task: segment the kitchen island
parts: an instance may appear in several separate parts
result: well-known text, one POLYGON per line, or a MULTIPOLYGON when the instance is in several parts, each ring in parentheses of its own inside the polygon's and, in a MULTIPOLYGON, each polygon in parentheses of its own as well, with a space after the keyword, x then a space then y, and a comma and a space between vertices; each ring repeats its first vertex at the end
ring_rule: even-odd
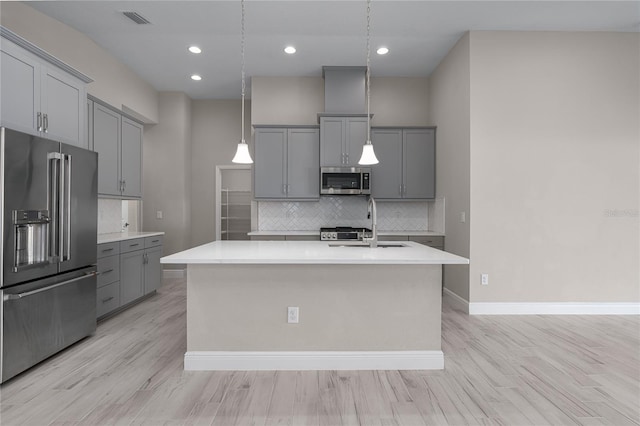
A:
POLYGON ((162 258, 161 262, 167 264, 187 264, 187 350, 185 357, 185 370, 248 370, 413 369, 441 369, 445 365, 441 348, 441 264, 467 264, 467 259, 413 242, 382 243, 376 248, 321 241, 217 241, 162 258), (299 323, 289 323, 289 307, 299 307, 299 323))

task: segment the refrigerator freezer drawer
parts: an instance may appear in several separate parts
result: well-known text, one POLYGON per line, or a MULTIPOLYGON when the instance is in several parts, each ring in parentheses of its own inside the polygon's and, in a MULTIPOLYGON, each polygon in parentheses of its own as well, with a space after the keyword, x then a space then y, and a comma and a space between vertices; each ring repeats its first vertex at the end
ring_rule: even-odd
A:
POLYGON ((53 282, 49 279, 38 282, 15 286, 2 291, 2 324, 1 383, 5 381, 94 332, 96 328, 96 276, 93 270, 86 270, 73 274, 67 274, 66 280, 53 282))

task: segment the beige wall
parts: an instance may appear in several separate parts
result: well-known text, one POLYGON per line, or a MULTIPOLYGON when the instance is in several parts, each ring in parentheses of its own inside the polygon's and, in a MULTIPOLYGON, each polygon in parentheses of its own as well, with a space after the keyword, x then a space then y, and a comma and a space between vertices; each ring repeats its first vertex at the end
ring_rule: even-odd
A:
MULTIPOLYGON (((436 142, 437 165, 436 170, 436 195, 445 198, 446 250, 465 257, 469 257, 470 179, 469 171, 470 161, 470 55, 469 34, 465 34, 431 75, 429 81, 429 122, 437 125, 436 142), (465 212, 468 220, 464 223, 460 222, 460 212, 465 212)), ((465 265, 445 266, 445 287, 464 299, 469 301, 469 266, 465 265)))
POLYGON ((159 124, 145 126, 143 169, 144 189, 143 222, 145 230, 165 232, 164 245, 164 255, 170 254, 190 248, 191 194, 191 113, 191 99, 183 93, 163 92, 159 94, 159 124), (159 210, 163 212, 163 218, 158 220, 155 213, 159 210))
MULTIPOLYGON (((324 79, 320 77, 253 77, 251 81, 252 87, 252 124, 263 124, 318 125, 317 113, 324 112, 324 79)), ((376 126, 417 126, 430 124, 428 120, 428 78, 371 78, 371 111, 374 115, 371 125, 376 126)))
POLYGON ((370 110, 374 115, 371 121, 371 126, 421 126, 434 124, 428 118, 429 103, 428 78, 399 78, 383 77, 381 78, 371 78, 371 101, 370 110))
MULTIPOLYGON (((239 100, 193 100, 192 105, 192 117, 191 121, 192 135, 191 175, 192 189, 191 228, 191 245, 195 246, 215 240, 216 219, 215 214, 215 192, 216 180, 215 171, 217 165, 230 165, 241 137, 241 104, 239 100)), ((250 137, 251 125, 251 102, 245 102, 245 138, 250 146, 250 152, 253 153, 253 144, 250 137)))
POLYGON ((126 107, 140 119, 145 118, 144 122, 158 122, 158 94, 152 86, 115 58, 85 35, 61 23, 22 3, 2 1, 0 5, 0 23, 7 28, 76 69, 92 78, 95 82, 88 84, 88 93, 118 108, 126 107))
POLYGON ((640 77, 640 35, 631 33, 471 32, 471 175, 470 302, 640 302, 638 207, 639 203, 640 77), (490 274, 489 286, 480 286, 480 273, 490 274))
POLYGON ((302 125, 318 125, 317 113, 324 111, 324 80, 320 77, 258 77, 251 77, 251 110, 252 124, 279 124, 302 125))

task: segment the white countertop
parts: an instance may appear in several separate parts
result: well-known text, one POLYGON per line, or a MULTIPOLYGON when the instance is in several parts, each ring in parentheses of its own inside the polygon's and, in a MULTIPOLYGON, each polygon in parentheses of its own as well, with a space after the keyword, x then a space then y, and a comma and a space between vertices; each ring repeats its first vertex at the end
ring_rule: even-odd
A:
MULTIPOLYGON (((319 236, 319 231, 289 231, 267 230, 265 231, 252 231, 247 234, 250 236, 319 236)), ((444 236, 444 234, 440 232, 430 231, 378 231, 378 236, 444 236)))
POLYGON ((149 237, 153 236, 164 235, 164 232, 117 232, 119 233, 98 234, 97 239, 97 244, 107 243, 139 238, 149 237))
MULTIPOLYGON (((413 242, 381 242, 378 244, 395 245, 401 245, 405 247, 379 247, 374 249, 367 247, 329 247, 337 242, 318 241, 217 241, 161 258, 161 263, 166 264, 399 264, 469 264, 468 259, 413 242)), ((343 245, 354 245, 347 242, 343 245)))

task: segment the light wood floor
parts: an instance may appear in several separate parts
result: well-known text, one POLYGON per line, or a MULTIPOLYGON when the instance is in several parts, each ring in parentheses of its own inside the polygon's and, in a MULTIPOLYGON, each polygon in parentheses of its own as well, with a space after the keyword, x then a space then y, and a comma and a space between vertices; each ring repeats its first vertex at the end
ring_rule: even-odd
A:
POLYGON ((110 424, 187 425, 431 425, 435 424, 564 425, 640 425, 640 318, 617 316, 469 316, 453 310, 445 303, 443 317, 443 347, 446 367, 444 371, 270 372, 183 372, 183 361, 186 343, 185 310, 185 283, 179 280, 167 280, 158 295, 99 325, 96 334, 1 386, 0 421, 1 425, 105 425, 110 424))

